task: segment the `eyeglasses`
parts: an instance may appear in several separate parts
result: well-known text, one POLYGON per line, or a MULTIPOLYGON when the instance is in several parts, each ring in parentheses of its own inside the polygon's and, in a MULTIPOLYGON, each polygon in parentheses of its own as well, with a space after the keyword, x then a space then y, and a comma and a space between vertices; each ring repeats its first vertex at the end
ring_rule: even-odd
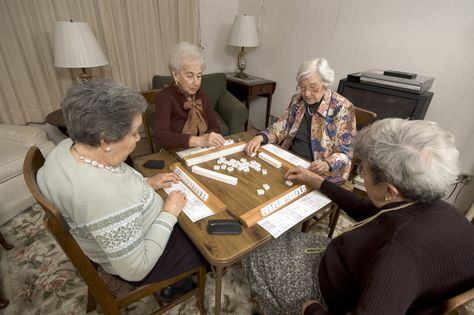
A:
POLYGON ((310 93, 318 93, 323 89, 323 85, 314 84, 310 84, 308 87, 304 86, 298 85, 296 89, 299 93, 303 94, 306 93, 307 89, 310 93))

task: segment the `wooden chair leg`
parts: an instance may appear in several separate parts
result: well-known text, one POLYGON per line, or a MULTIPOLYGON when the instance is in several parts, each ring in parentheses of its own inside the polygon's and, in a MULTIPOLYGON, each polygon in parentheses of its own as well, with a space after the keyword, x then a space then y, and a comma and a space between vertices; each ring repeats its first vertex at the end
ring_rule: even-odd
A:
POLYGON ((312 218, 310 218, 308 219, 302 223, 301 230, 301 232, 306 233, 307 233, 312 225, 312 218))
POLYGON ((4 297, 0 295, 0 308, 4 308, 9 305, 9 300, 4 298, 2 298, 4 297))
POLYGON ((198 303, 198 308, 200 312, 201 315, 205 315, 206 311, 204 305, 205 292, 206 274, 206 267, 202 265, 199 269, 197 276, 197 280, 199 292, 198 303))
POLYGON ((97 304, 95 297, 93 295, 89 289, 88 288, 87 304, 86 309, 86 313, 88 313, 92 311, 96 310, 97 304))
POLYGON ((13 247, 13 245, 9 244, 6 240, 1 232, 0 233, 0 242, 5 249, 8 250, 12 249, 13 247))
POLYGON ((340 215, 340 208, 337 206, 335 206, 335 209, 331 215, 330 220, 330 229, 328 235, 329 238, 332 238, 335 230, 336 224, 337 226, 338 219, 340 215))

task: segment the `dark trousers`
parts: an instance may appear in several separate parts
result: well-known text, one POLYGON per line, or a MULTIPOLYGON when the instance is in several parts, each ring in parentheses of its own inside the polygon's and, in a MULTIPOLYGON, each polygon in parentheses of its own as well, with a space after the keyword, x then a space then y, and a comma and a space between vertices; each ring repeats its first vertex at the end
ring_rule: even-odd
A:
POLYGON ((178 275, 182 273, 196 268, 200 266, 207 265, 208 263, 195 247, 177 223, 172 232, 164 250, 158 261, 154 267, 146 277, 140 281, 126 281, 135 286, 140 286, 146 284, 158 282, 178 275))

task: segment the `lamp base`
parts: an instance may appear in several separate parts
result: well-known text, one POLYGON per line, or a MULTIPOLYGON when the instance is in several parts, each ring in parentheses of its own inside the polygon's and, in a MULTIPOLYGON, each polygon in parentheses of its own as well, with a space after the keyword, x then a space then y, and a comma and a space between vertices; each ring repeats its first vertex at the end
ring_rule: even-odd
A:
POLYGON ((236 73, 235 72, 235 77, 242 79, 249 79, 249 77, 245 72, 241 71, 236 73))
POLYGON ((77 82, 80 83, 88 81, 92 79, 92 75, 87 72, 85 68, 82 68, 82 72, 76 79, 77 82))

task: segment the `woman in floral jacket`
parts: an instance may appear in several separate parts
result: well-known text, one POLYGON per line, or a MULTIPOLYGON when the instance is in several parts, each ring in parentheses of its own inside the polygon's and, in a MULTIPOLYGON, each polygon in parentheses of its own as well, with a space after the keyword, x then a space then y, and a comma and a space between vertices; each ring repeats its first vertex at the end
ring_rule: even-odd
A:
POLYGON ((352 155, 352 140, 356 130, 356 123, 354 113, 354 107, 350 101, 329 88, 334 81, 334 72, 324 58, 317 58, 301 64, 296 77, 298 94, 293 96, 288 107, 276 123, 257 135, 245 145, 247 154, 255 153, 261 144, 274 143, 281 146, 312 162, 309 170, 319 174, 330 171, 334 174, 347 178, 350 170, 352 155))

